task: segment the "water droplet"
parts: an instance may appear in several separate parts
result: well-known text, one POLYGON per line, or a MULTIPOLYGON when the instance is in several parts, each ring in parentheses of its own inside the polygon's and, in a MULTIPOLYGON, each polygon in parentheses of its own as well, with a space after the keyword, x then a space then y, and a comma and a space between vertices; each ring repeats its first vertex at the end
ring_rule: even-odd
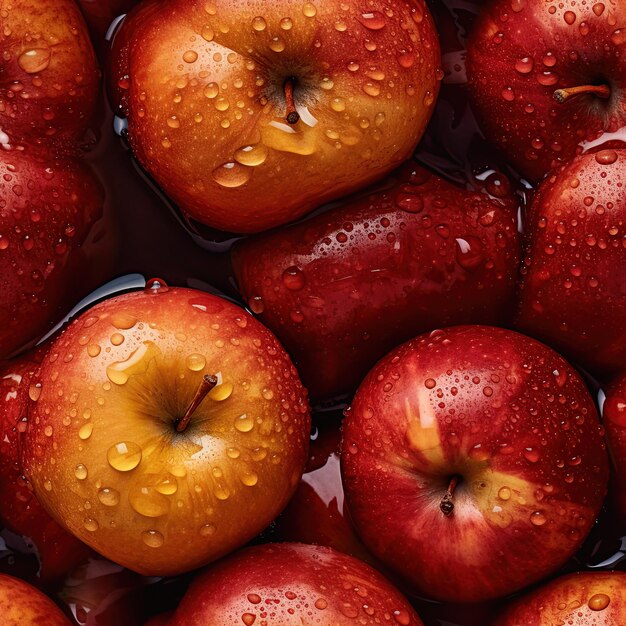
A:
POLYGON ((155 548, 161 547, 164 542, 164 538, 162 534, 158 531, 154 530, 147 530, 142 532, 142 538, 145 544, 150 547, 155 548))
POLYGON ((281 19, 279 24, 281 29, 286 30, 286 31, 291 30, 293 26, 293 21, 288 17, 286 17, 281 19))
POLYGON ((78 464, 75 469, 75 475, 77 479, 81 480, 85 480, 88 476, 88 472, 87 467, 83 464, 78 464))
POLYGON ((187 356, 186 361, 186 365, 189 370, 196 372, 201 371, 205 368, 206 364, 206 359, 202 354, 194 353, 187 356))
POLYGON ((106 506, 117 506, 120 500, 120 496, 118 492, 114 489, 105 487, 98 491, 98 498, 101 503, 106 506))
POLYGON ((603 593, 599 593, 593 595, 588 602, 588 607, 593 611, 600 611, 605 609, 609 604, 611 600, 609 596, 603 593))
POLYGON ((314 605, 316 609, 321 610, 325 610, 328 606, 328 602, 323 598, 320 598, 315 601, 314 605))
POLYGON ((41 383, 36 383, 29 386, 29 397, 33 402, 37 402, 41 394, 42 388, 42 387, 41 383))
POLYGON ((85 440, 89 439, 92 434, 93 430, 93 424, 89 423, 88 424, 84 424, 79 430, 78 436, 79 435, 80 440, 85 440))
POLYGON ((402 626, 409 626, 411 623, 411 617, 409 613, 403 609, 398 610, 394 610, 392 614, 395 621, 402 626))
POLYGON ((386 23, 386 19, 384 15, 377 11, 371 11, 373 12, 362 13, 359 18, 358 18, 361 24, 370 30, 380 30, 385 27, 386 23))
POLYGON ((169 500, 155 489, 151 487, 132 487, 128 494, 128 499, 131 506, 136 512, 145 517, 159 517, 165 515, 169 510, 169 500))
POLYGON ((262 144, 256 144, 242 147, 235 152, 234 157, 235 161, 243 165, 250 167, 259 166, 266 161, 268 154, 268 149, 262 144))
POLYGON ((234 161, 232 162, 228 162, 215 169, 212 174, 215 181, 220 185, 226 188, 235 188, 240 187, 247 183, 252 178, 252 169, 234 161))
POLYGON ((240 478, 241 482, 246 486, 255 486, 258 482, 258 475, 253 472, 248 472, 241 475, 240 478))
POLYGON ((91 518, 87 518, 84 522, 84 527, 87 531, 92 532, 94 532, 98 530, 99 526, 98 522, 95 520, 91 518))
POLYGON ((618 157, 617 151, 608 149, 610 150, 603 150, 595 153, 595 159, 597 163, 604 165, 609 165, 615 163, 618 157))
POLYGON ((523 452, 523 455, 526 459, 527 460, 532 463, 536 463, 540 458, 540 454, 538 450, 531 448, 525 448, 523 452))
POLYGON ((107 453, 107 458, 109 465, 118 471, 125 472, 135 469, 140 463, 142 456, 142 451, 139 445, 133 442, 120 442, 110 447, 107 453))
POLYGON ((311 3, 310 2, 303 5, 303 14, 307 17, 311 18, 315 16, 317 14, 317 10, 315 6, 311 3))
POLYGON ((436 382, 434 379, 430 378, 429 378, 425 380, 424 384, 427 389, 432 389, 436 386, 436 382))
POLYGON ((306 280, 304 273, 297 266, 292 266, 286 269, 285 269, 282 275, 282 281, 285 287, 290 290, 295 291, 301 290, 304 287, 306 280))
POLYGON ((527 74, 531 72, 533 68, 534 62, 532 58, 528 57, 524 57, 516 61, 515 67, 516 71, 522 74, 527 74))
POLYGON ((205 87, 204 92, 205 98, 212 99, 216 98, 219 93, 219 87, 216 82, 211 82, 205 87))
POLYGON ((51 48, 33 48, 22 53, 18 58, 18 66, 25 72, 31 74, 39 73, 46 69, 49 65, 51 57, 51 48))
POLYGON ((569 25, 571 25, 575 23, 576 19, 576 15, 574 12, 570 11, 566 11, 563 16, 565 22, 569 25))
POLYGON ((266 29, 267 25, 267 24, 264 18, 260 16, 256 16, 252 21, 252 27, 255 31, 260 32, 264 31, 266 29))
POLYGON ((236 418, 234 423, 236 430, 243 433, 248 432, 252 430, 254 426, 254 419, 246 414, 242 414, 236 418))
POLYGON ((165 478, 157 484, 155 488, 160 494, 167 495, 172 495, 176 493, 178 489, 178 485, 176 481, 170 478, 165 478))
POLYGON ((200 536, 206 537, 214 535, 216 531, 216 527, 215 525, 211 523, 207 523, 200 527, 199 532, 200 536))
POLYGON ((271 39, 269 43, 269 48, 273 51, 278 53, 284 51, 285 47, 285 42, 281 38, 276 36, 271 39))
POLYGON ((531 523, 536 526, 543 526, 547 521, 547 519, 543 513, 539 511, 536 511, 531 514, 530 519, 531 523))
POLYGON ((364 92, 368 95, 373 97, 377 97, 380 93, 380 87, 373 83, 369 82, 364 84, 362 88, 364 92))
POLYGON ((183 53, 183 60, 187 63, 194 63, 198 58, 198 53, 192 50, 189 50, 183 53))
POLYGON ((215 401, 223 401, 229 398, 233 391, 233 384, 229 382, 224 382, 218 385, 209 392, 208 397, 215 401))
POLYGON ((247 598, 250 603, 255 605, 260 603, 262 599, 261 596, 255 593, 247 594, 247 598))
POLYGON ((481 241, 477 237, 471 236, 464 236, 466 237, 456 239, 457 246, 456 251, 456 258, 459 265, 463 268, 469 270, 475 269, 481 265, 484 259, 484 247, 481 241))
POLYGON ((507 487, 502 487, 498 492, 498 498, 504 501, 508 501, 510 499, 511 495, 511 490, 507 487))
POLYGON ((254 614, 248 613, 247 612, 242 614, 242 621, 245 625, 246 626, 252 626, 256 620, 256 616, 254 614))
POLYGON ((129 379, 131 375, 139 374, 145 372, 150 362, 159 350, 152 341, 146 341, 131 353, 127 359, 109 364, 106 369, 106 374, 110 381, 117 385, 125 385, 129 379))

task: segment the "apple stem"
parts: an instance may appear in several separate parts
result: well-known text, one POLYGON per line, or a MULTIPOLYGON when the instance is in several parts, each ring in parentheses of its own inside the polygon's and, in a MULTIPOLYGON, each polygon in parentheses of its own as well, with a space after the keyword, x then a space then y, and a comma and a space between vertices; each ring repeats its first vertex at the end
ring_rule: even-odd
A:
POLYGON ((286 102, 286 120, 291 125, 297 124, 300 119, 300 116, 296 110, 294 100, 293 91, 295 80, 294 78, 288 78, 284 84, 284 90, 286 102))
POLYGON ((176 421, 176 431, 180 433, 186 429, 194 412, 202 402, 210 391, 217 385, 218 379, 212 375, 204 375, 195 395, 187 409, 183 417, 176 421))
POLYGON ((554 90, 553 96, 556 101, 562 104, 571 98, 581 94, 591 94, 604 99, 608 99, 611 94, 610 88, 606 85, 584 85, 573 87, 554 90))
POLYGON ((458 476, 452 476, 449 483, 446 493, 444 495, 440 504, 440 509, 445 516, 448 517, 452 514, 454 510, 454 506, 453 499, 454 492, 458 484, 459 480, 458 476))

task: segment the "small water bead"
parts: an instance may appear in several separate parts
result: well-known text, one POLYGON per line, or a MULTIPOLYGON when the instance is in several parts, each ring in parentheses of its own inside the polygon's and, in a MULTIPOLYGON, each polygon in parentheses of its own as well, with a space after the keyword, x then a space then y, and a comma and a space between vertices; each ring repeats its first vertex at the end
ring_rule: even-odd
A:
POLYGON ((220 166, 213 171, 212 176, 217 183, 223 187, 228 188, 235 188, 240 187, 247 183, 252 178, 252 168, 247 167, 235 162, 229 162, 220 166))
POLYGON ((374 31, 383 29, 386 25, 386 20, 385 16, 381 13, 377 11, 371 11, 373 12, 362 13, 358 18, 359 22, 368 29, 374 31))
POLYGON ((256 620, 256 616, 253 614, 247 612, 242 614, 241 619, 245 626, 252 626, 256 620))
POLYGON ((292 291, 299 291, 305 286, 306 278, 301 269, 295 266, 291 266, 284 270, 282 277, 283 286, 292 291))
POLYGON ((411 617, 407 611, 403 609, 399 610, 395 610, 392 614, 395 622, 401 626, 409 626, 411 623, 411 617))
POLYGON ((216 82, 212 82, 207 85, 204 90, 204 96, 209 99, 215 99, 219 93, 219 87, 216 82))
POLYGON ((576 14, 574 12, 570 11, 566 11, 563 16, 565 22, 569 25, 570 25, 574 24, 577 18, 576 14))
POLYGON ((205 41, 209 42, 213 41, 214 37, 214 32, 213 30, 210 26, 206 25, 202 28, 201 35, 202 37, 205 41))
POLYGON ((317 10, 315 6, 311 3, 310 2, 303 5, 303 10, 302 8, 303 14, 307 17, 311 18, 313 17, 317 14, 317 10))
POLYGON ((254 426, 254 419, 246 414, 242 414, 235 419, 234 425, 236 429, 240 432, 244 433, 248 432, 252 430, 254 426))
POLYGON ((510 499, 511 495, 511 490, 507 487, 502 487, 498 492, 498 497, 500 500, 507 501, 510 499))
POLYGON ((162 534, 158 531, 154 530, 147 530, 142 532, 142 539, 145 544, 150 547, 155 548, 161 547, 164 543, 164 538, 162 534))
POLYGON ((398 64, 405 69, 409 69, 414 65, 415 61, 415 56, 412 52, 402 51, 397 57, 398 64))
POLYGON ((342 112, 345 110, 346 106, 345 100, 342 98, 333 98, 331 101, 330 105, 331 109, 335 111, 336 112, 342 112))
POLYGON ((246 486, 255 486, 258 482, 258 475, 253 472, 248 472, 241 475, 240 478, 241 482, 246 486))
POLYGON ((323 598, 320 598, 315 601, 314 605, 316 609, 321 610, 325 610, 328 606, 328 602, 323 598))
POLYGON ((89 423, 88 424, 84 424, 79 430, 78 436, 79 435, 80 440, 86 440, 90 438, 92 434, 93 430, 93 424, 89 423))
POLYGON ((84 522, 84 527, 87 531, 92 532, 94 532, 98 530, 99 526, 98 522, 95 520, 91 518, 87 518, 84 522))
POLYGON ((293 25, 293 21, 288 17, 286 17, 281 19, 279 24, 281 29, 284 30, 288 31, 292 29, 293 25))
POLYGON ((247 599, 251 604, 255 604, 255 605, 260 603, 262 599, 261 596, 255 593, 252 593, 247 595, 247 599))
POLYGON ((206 358, 201 354, 197 353, 193 353, 188 355, 186 359, 186 365, 189 370, 196 372, 201 371, 205 368, 206 364, 206 358))
POLYGON ((252 27, 255 31, 259 32, 263 32, 266 28, 267 24, 264 18, 260 16, 256 16, 252 21, 252 27))
POLYGON ((29 74, 35 74, 44 71, 49 65, 51 58, 51 48, 34 48, 24 51, 18 58, 18 65, 23 71, 29 74))
POLYGON ((198 58, 198 53, 192 50, 189 50, 183 53, 183 60, 187 63, 194 63, 198 58))
POLYGON ((595 15, 598 16, 602 15, 605 9, 605 5, 602 3, 597 3, 593 5, 592 9, 595 15))
POLYGON ((214 535, 217 529, 215 525, 211 523, 207 523, 200 527, 199 532, 200 535, 204 537, 208 537, 214 535))
POLYGON ((379 86, 373 83, 369 82, 364 84, 362 88, 365 93, 370 96, 375 97, 379 96, 381 91, 379 86))
POLYGON ((269 44, 269 48, 273 51, 278 53, 285 50, 285 42, 281 38, 276 36, 271 39, 269 44))
POLYGON ((250 167, 259 166, 265 162, 269 153, 267 147, 262 144, 258 144, 254 145, 250 145, 240 148, 234 153, 234 160, 243 165, 250 167))
POLYGON ((436 386, 436 382, 434 379, 430 378, 429 378, 425 380, 424 385, 427 389, 432 389, 436 386))
POLYGON ((106 506, 114 506, 118 505, 120 500, 120 496, 118 492, 114 489, 105 487, 98 491, 98 498, 101 503, 106 506))
POLYGON ((124 341, 125 340, 124 336, 120 333, 115 333, 110 337, 110 341, 112 345, 117 346, 121 345, 124 341))
POLYGON ((119 442, 108 449, 107 454, 107 460, 110 466, 117 471, 124 472, 130 471, 136 468, 142 460, 142 451, 139 445, 133 442, 119 442))
POLYGON ((533 59, 529 57, 524 57, 517 60, 515 66, 516 71, 522 74, 527 74, 531 72, 533 68, 534 64, 533 59))
POLYGON ((609 596, 603 593, 594 594, 589 600, 588 605, 589 609, 593 611, 600 611, 605 609, 609 604, 611 600, 609 596))
POLYGON ((42 387, 41 383, 34 383, 36 384, 32 384, 29 388, 29 398, 34 402, 38 401, 39 398, 41 394, 42 388, 42 387))
POLYGON ((87 467, 83 464, 78 464, 75 469, 74 473, 77 479, 81 480, 85 480, 88 476, 88 472, 87 467))

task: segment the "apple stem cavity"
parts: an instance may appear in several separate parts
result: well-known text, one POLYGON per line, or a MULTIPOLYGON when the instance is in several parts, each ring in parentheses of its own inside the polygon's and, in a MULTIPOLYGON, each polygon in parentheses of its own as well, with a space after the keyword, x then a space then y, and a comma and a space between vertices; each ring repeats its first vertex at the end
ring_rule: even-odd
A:
POLYGON ((440 509, 445 516, 448 517, 453 514, 454 508, 453 497, 454 493, 459 481, 459 477, 455 475, 451 477, 446 493, 444 495, 440 504, 440 509))
POLYGON ((300 119, 300 116, 296 110, 295 106, 293 90, 296 79, 291 77, 284 82, 284 91, 286 103, 286 121, 291 125, 297 124, 300 119))
POLYGON ((200 384, 194 396, 183 417, 176 421, 175 426, 178 433, 184 432, 189 424, 194 413, 210 391, 217 385, 218 381, 217 377, 212 375, 204 375, 200 384))
POLYGON ((583 85, 581 86, 571 87, 569 88, 557 89, 553 94, 554 99, 561 104, 576 96, 583 94, 591 94, 603 99, 608 99, 611 94, 610 88, 606 85, 583 85))

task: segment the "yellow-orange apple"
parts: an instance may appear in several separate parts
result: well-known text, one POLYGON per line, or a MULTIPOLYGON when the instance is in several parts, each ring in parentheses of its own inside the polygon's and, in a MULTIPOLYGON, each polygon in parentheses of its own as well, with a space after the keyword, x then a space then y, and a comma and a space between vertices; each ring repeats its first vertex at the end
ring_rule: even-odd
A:
POLYGON ((58 607, 46 596, 34 587, 23 581, 14 577, 0 574, 0 620, 3 626, 40 626, 44 624, 48 626, 71 626, 71 622, 66 618, 58 607))
POLYGON ((436 31, 424 0, 329 1, 275 0, 147 0, 131 11, 115 37, 111 69, 114 97, 119 113, 127 117, 130 142, 139 161, 185 214, 212 227, 237 232, 256 232, 291 221, 318 206, 377 179, 411 155, 427 124, 438 92, 439 49, 436 31))
POLYGON ((167 575, 190 570, 229 552, 256 535, 279 514, 296 487, 306 461, 310 420, 306 395, 291 361, 271 332, 237 306, 221 298, 194 290, 170 288, 153 279, 143 291, 122 295, 100 303, 77 318, 52 345, 30 387, 31 406, 24 464, 37 496, 57 521, 107 558, 146 575, 167 575))

